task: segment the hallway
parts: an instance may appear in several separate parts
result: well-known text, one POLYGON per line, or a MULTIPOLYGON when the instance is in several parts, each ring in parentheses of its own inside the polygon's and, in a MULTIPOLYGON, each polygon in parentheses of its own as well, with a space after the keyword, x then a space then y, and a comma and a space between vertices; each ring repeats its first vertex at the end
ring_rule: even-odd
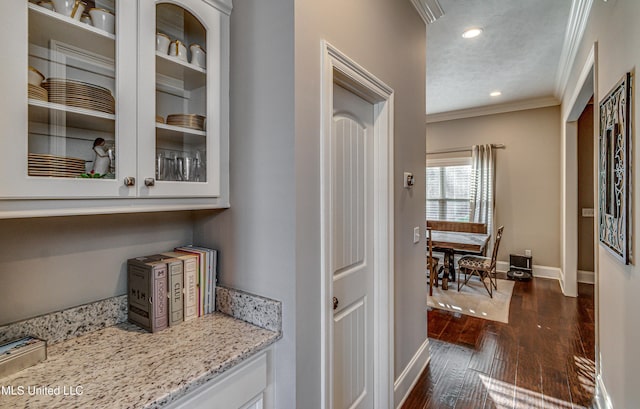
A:
POLYGON ((596 408, 591 403, 594 391, 594 285, 580 284, 578 298, 564 297, 556 280, 538 278, 528 282, 516 282, 510 308, 509 325, 439 310, 428 311, 428 335, 430 339, 431 360, 402 407, 403 409, 446 408, 484 409, 499 408, 527 409, 534 408, 596 408))

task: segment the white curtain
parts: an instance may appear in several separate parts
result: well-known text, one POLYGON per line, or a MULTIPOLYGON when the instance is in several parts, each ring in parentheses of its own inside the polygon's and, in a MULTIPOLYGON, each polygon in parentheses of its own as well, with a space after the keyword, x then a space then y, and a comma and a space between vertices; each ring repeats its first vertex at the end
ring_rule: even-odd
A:
POLYGON ((495 151, 490 143, 486 145, 474 145, 472 148, 472 165, 470 181, 471 185, 470 190, 470 221, 477 223, 487 223, 487 231, 493 235, 494 192, 495 190, 495 151))

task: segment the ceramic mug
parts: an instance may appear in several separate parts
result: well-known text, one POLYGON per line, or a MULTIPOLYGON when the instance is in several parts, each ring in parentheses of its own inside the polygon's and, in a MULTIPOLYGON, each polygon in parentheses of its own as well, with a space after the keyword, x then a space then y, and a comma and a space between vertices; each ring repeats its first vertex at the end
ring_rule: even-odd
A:
POLYGON ((162 33, 157 33, 156 36, 156 50, 161 53, 166 55, 169 51, 169 47, 171 42, 170 38, 166 35, 162 33))
POLYGON ((87 5, 88 4, 84 2, 79 0, 51 0, 53 4, 54 9, 56 12, 72 18, 79 21, 87 5))
POLYGON ((187 62, 187 49, 185 45, 180 41, 178 40, 174 40, 176 41, 171 42, 169 51, 169 55, 170 55, 179 59, 183 61, 187 62))
POLYGON ((94 8, 90 8, 89 12, 94 27, 105 31, 111 34, 115 34, 115 15, 109 11, 104 9, 94 8))
POLYGON ((196 44, 190 44, 191 56, 191 64, 195 65, 201 68, 206 68, 206 53, 204 49, 200 45, 196 44))
POLYGON ((89 15, 85 13, 81 16, 80 21, 85 24, 92 25, 92 21, 90 15, 89 15))

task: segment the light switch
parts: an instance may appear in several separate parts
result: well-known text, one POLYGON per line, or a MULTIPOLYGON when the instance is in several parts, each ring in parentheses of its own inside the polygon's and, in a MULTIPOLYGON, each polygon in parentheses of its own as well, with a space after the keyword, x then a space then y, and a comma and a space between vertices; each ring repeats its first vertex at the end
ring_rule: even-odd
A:
POLYGON ((404 172, 403 187, 406 188, 412 188, 414 185, 414 177, 412 173, 408 172, 404 172))
POLYGON ((418 227, 414 227, 413 232, 413 243, 415 244, 419 242, 420 240, 420 228, 418 227))
POLYGON ((592 208, 582 208, 582 217, 594 217, 594 209, 592 208))

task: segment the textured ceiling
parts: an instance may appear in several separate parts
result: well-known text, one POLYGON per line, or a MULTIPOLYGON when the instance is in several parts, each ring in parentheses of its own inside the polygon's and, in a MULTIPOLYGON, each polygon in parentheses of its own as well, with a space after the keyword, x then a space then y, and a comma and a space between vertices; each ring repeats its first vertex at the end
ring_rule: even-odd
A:
POLYGON ((445 15, 427 27, 427 114, 432 114, 554 96, 556 78, 571 7, 571 0, 439 0, 445 15), (462 32, 471 27, 481 27, 484 31, 480 36, 473 39, 462 39, 462 32), (501 97, 490 97, 489 93, 495 90, 503 92, 501 97))

